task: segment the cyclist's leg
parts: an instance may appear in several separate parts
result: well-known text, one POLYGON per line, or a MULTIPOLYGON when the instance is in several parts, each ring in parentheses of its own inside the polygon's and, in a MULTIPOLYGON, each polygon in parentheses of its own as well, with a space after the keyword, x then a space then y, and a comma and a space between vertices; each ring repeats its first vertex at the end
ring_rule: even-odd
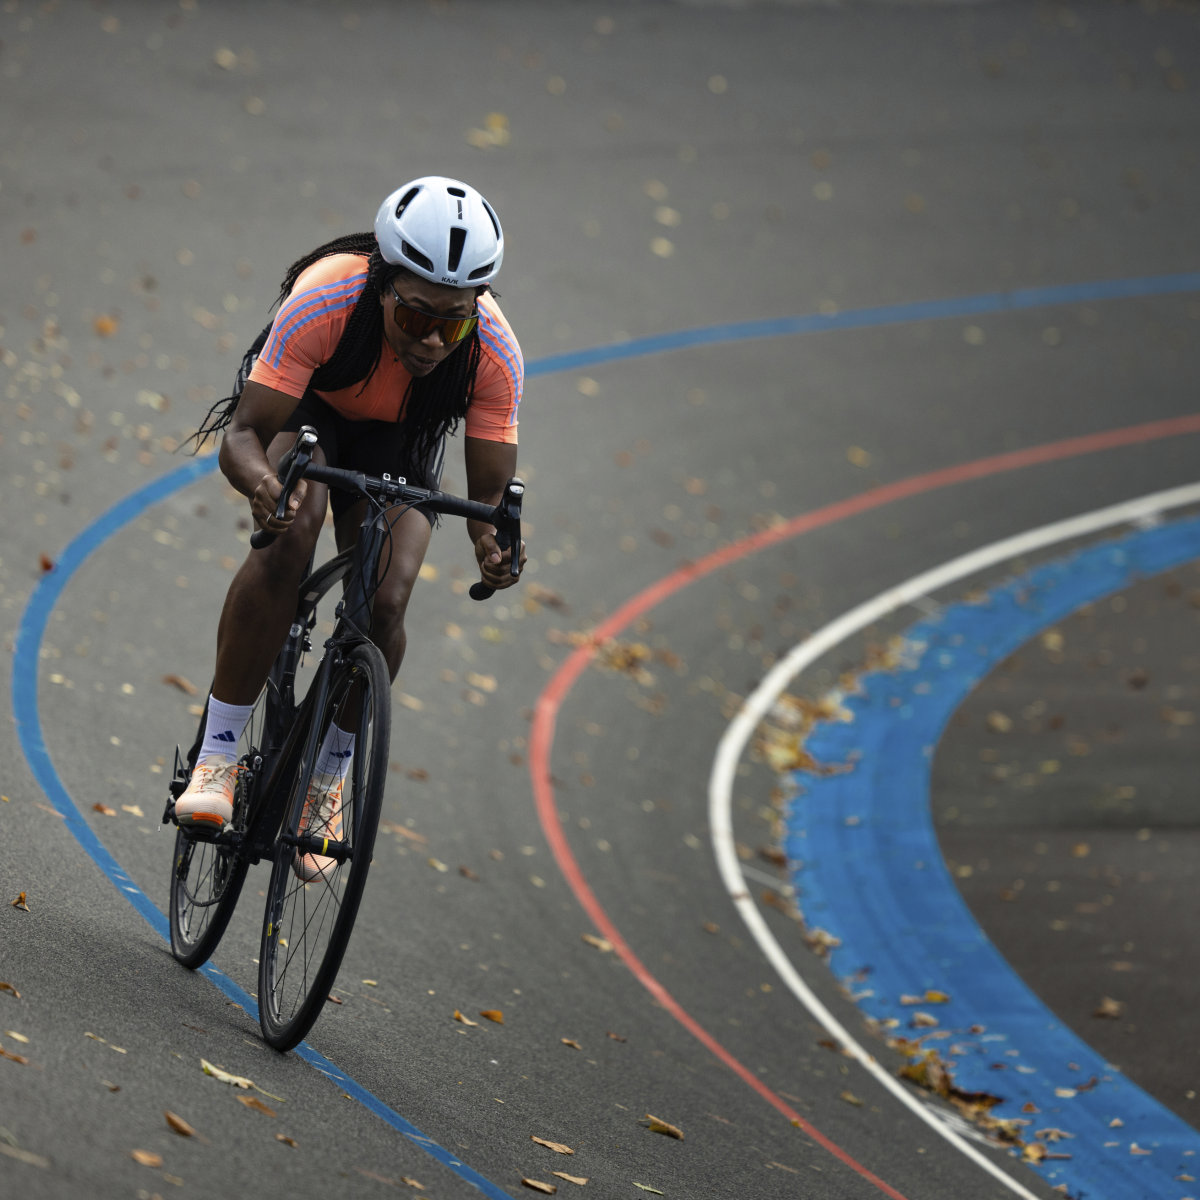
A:
MULTIPOLYGON (((325 518, 328 488, 310 480, 307 493, 290 531, 262 550, 250 550, 228 590, 218 627, 216 671, 211 692, 226 704, 251 705, 258 696, 295 615, 298 586, 308 566, 325 518)), ((295 441, 296 433, 287 431, 278 434, 266 451, 269 462, 274 466, 295 441)), ((319 446, 313 461, 326 461, 319 446)))
MULTIPOLYGON (((176 823, 196 829, 220 829, 233 815, 237 763, 235 747, 295 615, 297 590, 321 530, 327 501, 327 488, 312 483, 290 531, 262 551, 251 550, 229 587, 218 627, 216 668, 209 700, 207 721, 198 758, 187 787, 175 804, 176 823)), ((268 460, 275 465, 297 437, 293 431, 277 434, 267 451, 268 460)))

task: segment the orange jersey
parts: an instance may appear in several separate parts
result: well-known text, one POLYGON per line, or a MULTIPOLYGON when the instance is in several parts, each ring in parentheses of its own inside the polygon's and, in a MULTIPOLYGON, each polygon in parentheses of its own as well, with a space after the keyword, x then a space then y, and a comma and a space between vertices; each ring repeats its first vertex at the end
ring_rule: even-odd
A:
MULTIPOLYGON (((294 288, 277 313, 266 342, 250 374, 250 379, 298 399, 304 395, 314 371, 331 358, 366 282, 367 259, 355 254, 334 254, 321 259, 301 273, 294 288)), ((517 414, 523 387, 523 360, 519 344, 494 298, 486 292, 478 301, 478 331, 482 352, 465 419, 465 435, 498 442, 517 443, 517 414)), ((340 414, 351 420, 399 421, 412 376, 399 364, 384 341, 378 365, 364 389, 362 382, 334 391, 313 391, 340 414)))

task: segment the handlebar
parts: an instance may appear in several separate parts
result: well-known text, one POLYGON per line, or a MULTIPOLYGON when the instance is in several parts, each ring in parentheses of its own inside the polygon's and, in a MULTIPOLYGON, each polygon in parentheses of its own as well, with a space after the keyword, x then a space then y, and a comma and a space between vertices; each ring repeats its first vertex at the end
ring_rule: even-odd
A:
MULTIPOLYGON (((439 491, 411 486, 403 479, 393 479, 389 476, 378 477, 312 462, 312 456, 317 444, 316 430, 305 425, 299 432, 296 442, 280 462, 278 474, 284 486, 274 515, 280 519, 285 515, 290 497, 300 479, 304 478, 389 503, 402 503, 428 511, 486 522, 497 528, 496 541, 502 550, 521 546, 520 518, 525 485, 520 478, 509 479, 499 504, 493 506, 439 491)), ((271 544, 277 535, 260 528, 251 535, 252 548, 261 549, 271 544)), ((478 580, 468 592, 474 600, 486 600, 495 590, 478 580)), ((521 574, 518 549, 511 555, 510 572, 514 578, 521 574)))

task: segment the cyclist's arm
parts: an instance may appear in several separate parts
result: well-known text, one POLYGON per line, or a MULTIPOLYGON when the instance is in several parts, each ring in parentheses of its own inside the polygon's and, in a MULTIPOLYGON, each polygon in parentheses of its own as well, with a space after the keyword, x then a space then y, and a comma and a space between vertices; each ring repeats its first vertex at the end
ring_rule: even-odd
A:
MULTIPOLYGON (((517 445, 467 436, 464 440, 465 463, 469 499, 495 506, 501 500, 508 480, 516 474, 517 445)), ((495 540, 495 527, 486 523, 468 519, 466 523, 473 544, 483 581, 495 589, 507 587, 516 581, 509 569, 511 551, 501 551, 495 540)), ((526 559, 522 544, 518 561, 523 565, 526 559)))
POLYGON ((275 463, 268 459, 267 450, 297 405, 296 398, 252 380, 245 385, 222 441, 219 457, 221 470, 233 487, 250 499, 252 513, 258 526, 277 532, 283 531, 302 502, 307 486, 302 479, 295 488, 290 503, 290 513, 284 521, 276 521, 273 514, 282 489, 275 472, 275 463))

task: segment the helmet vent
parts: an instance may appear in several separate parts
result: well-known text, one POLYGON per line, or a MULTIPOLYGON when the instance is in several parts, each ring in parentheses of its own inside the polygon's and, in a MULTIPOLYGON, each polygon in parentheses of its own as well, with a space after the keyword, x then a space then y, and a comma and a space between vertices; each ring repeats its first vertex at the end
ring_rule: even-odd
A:
POLYGON ((434 268, 433 262, 425 255, 415 248, 412 244, 406 241, 402 241, 401 247, 404 257, 424 268, 426 271, 433 272, 434 268))
POLYGON ((448 263, 449 271, 457 274, 467 236, 467 229, 456 226, 450 229, 448 263))
POLYGON ((395 217, 399 219, 412 201, 421 191, 421 187, 416 187, 409 189, 400 200, 395 209, 395 217))
POLYGON ((498 241, 502 239, 502 234, 500 224, 496 215, 490 204, 485 200, 483 200, 483 206, 489 217, 494 228, 496 237, 498 241))
POLYGON ((466 193, 462 188, 454 187, 450 187, 446 189, 448 193, 459 198, 466 198, 466 193))
POLYGON ((489 275, 493 271, 494 261, 486 264, 470 272, 468 276, 469 280, 489 275))

